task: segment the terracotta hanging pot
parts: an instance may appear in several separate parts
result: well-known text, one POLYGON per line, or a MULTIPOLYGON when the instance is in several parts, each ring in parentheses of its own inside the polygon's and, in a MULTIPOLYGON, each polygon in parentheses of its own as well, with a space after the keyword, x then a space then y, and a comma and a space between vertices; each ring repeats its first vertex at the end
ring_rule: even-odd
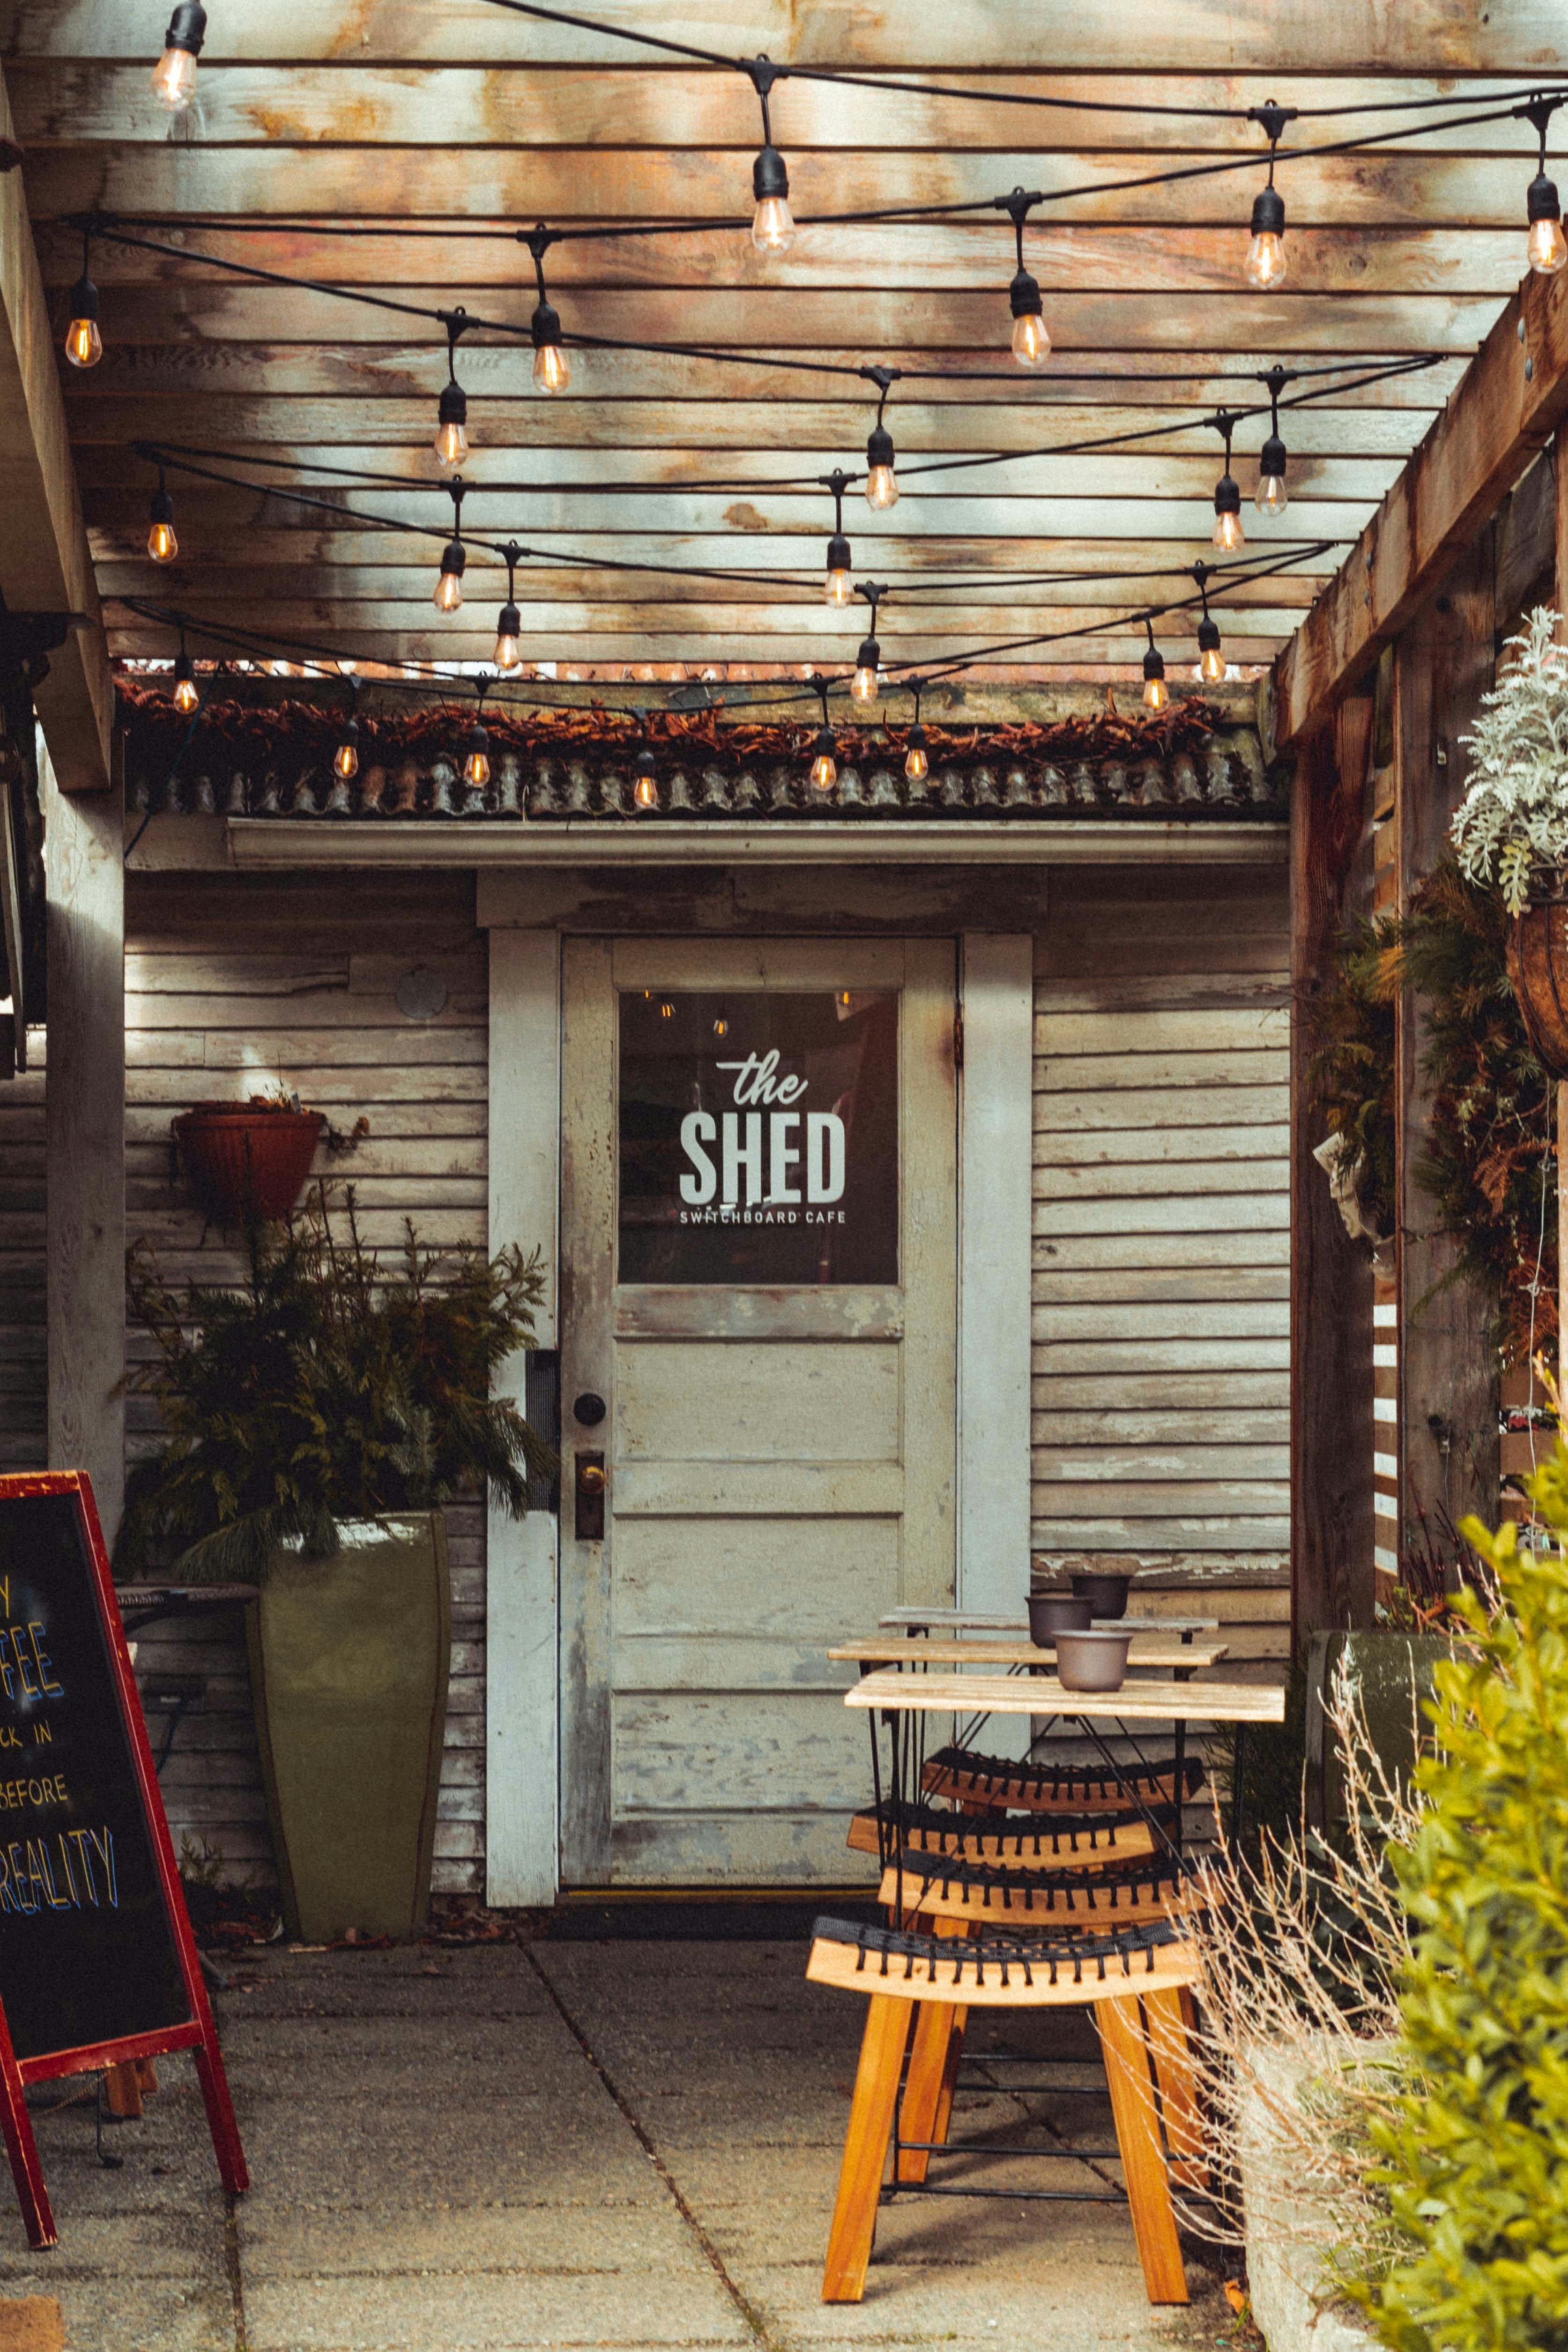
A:
POLYGON ((295 1207, 308 1177, 325 1121, 323 1113, 256 1105, 202 1103, 172 1122, 195 1200, 209 1218, 226 1224, 281 1220, 295 1207))
POLYGON ((1568 901, 1554 898, 1532 906, 1511 924, 1507 943, 1508 970, 1533 1053, 1549 1073, 1558 1078, 1568 1078, 1568 901))

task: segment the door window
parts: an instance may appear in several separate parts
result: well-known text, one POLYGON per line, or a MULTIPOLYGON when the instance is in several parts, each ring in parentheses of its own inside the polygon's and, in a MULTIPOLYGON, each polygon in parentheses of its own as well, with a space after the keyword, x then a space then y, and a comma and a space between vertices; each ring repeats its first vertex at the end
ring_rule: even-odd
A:
POLYGON ((898 1284, 899 1174, 898 992, 841 990, 722 993, 655 989, 622 992, 619 1002, 618 1280, 623 1284, 806 1286, 898 1284))

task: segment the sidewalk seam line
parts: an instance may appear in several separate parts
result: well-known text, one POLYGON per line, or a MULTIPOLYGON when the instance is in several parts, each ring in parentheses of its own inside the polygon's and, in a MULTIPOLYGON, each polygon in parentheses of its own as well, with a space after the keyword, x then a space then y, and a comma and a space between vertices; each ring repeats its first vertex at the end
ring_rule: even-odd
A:
POLYGON ((238 2232, 238 2200, 235 2192, 225 2190, 226 2213, 224 2230, 225 2259, 230 2290, 234 2318, 236 2352, 248 2352, 242 2266, 238 2232))
POLYGON ((563 2021, 628 2126, 741 2317, 765 2352, 784 2352, 762 2317, 731 2276, 715 2243, 699 2220, 651 2137, 570 2011, 530 1945, 521 1948, 563 2021))

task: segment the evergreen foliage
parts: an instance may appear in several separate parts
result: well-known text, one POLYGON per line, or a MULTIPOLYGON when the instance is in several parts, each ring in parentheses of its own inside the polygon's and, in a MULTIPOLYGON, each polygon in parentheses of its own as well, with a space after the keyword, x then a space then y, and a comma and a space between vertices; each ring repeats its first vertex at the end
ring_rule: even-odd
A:
POLYGON ((476 1248, 437 1253, 421 1246, 411 1223, 401 1256, 384 1263, 360 1239, 352 1187, 335 1212, 322 1185, 298 1216, 248 1234, 248 1277, 237 1288, 193 1286, 182 1298, 164 1284, 150 1250, 132 1249, 128 1268, 128 1310, 151 1330, 159 1352, 129 1383, 156 1398, 168 1435, 160 1454, 132 1468, 114 1565, 122 1577, 167 1564, 188 1580, 255 1580, 281 1544, 299 1543, 306 1558, 327 1559, 338 1549, 338 1522, 431 1508, 484 1480, 515 1517, 528 1509, 530 1481, 553 1474, 554 1454, 510 1400, 491 1394, 495 1375, 512 1352, 530 1344, 543 1282, 537 1254, 526 1262, 515 1246, 489 1261, 476 1248))
MULTIPOLYGON (((1462 1530, 1489 1564, 1505 1605, 1493 1615, 1471 1594, 1452 1604, 1467 1621, 1467 1645, 1436 1671, 1436 1748, 1418 1767, 1419 1817, 1407 1843, 1388 1849, 1413 1927, 1412 1952, 1399 1992, 1406 2086, 1371 2133, 1378 2156, 1368 2179, 1385 2192, 1404 2244, 1380 2275, 1348 2284, 1392 2352, 1564 2352, 1568 2346, 1568 1589, 1563 1555, 1520 1552, 1511 1524, 1495 1537, 1471 1518, 1462 1530)), ((1559 1545, 1568 1537, 1568 1453, 1562 1447, 1528 1485, 1559 1545)))

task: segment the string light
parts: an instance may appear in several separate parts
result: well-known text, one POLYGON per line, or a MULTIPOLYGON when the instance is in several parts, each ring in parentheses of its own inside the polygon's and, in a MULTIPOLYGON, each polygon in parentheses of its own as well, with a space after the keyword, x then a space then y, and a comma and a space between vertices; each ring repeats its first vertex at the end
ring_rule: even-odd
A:
POLYGON ((171 110, 183 110, 192 103, 196 87, 197 59, 204 44, 206 24, 205 9, 195 0, 178 0, 166 32, 164 50, 151 78, 151 89, 171 110))
POLYGON ((169 564, 177 559, 179 549, 175 530, 173 500, 166 488, 163 471, 160 466, 158 487, 150 502, 147 551, 153 562, 169 564))
POLYGON ((886 400, 892 378, 891 371, 874 366, 863 372, 880 387, 876 423, 867 443, 867 473, 865 489, 866 503, 875 509, 885 510, 896 504, 900 494, 895 471, 896 456, 893 440, 883 421, 886 400))
POLYGON ((1261 448, 1254 501, 1258 513, 1266 517, 1283 514, 1289 501, 1286 479, 1287 450, 1279 430, 1279 399, 1289 373, 1277 366, 1268 371, 1263 379, 1269 390, 1271 420, 1270 431, 1261 448))
POLYGON ((98 364, 102 356, 103 347, 100 323, 100 297, 90 274, 91 250, 91 226, 84 226, 82 275, 72 290, 70 300, 70 317, 63 343, 67 361, 77 369, 88 369, 98 364))
POLYGON ((1212 535, 1213 545, 1226 552, 1234 552, 1245 546, 1245 537, 1240 520, 1240 491, 1231 471, 1231 445, 1236 418, 1223 409, 1213 420, 1215 428, 1223 434, 1225 444, 1225 470, 1215 489, 1214 498, 1215 520, 1212 535))
POLYGON ((457 344, 468 322, 466 312, 460 308, 445 315, 448 352, 448 381, 441 392, 438 407, 438 424, 433 445, 436 456, 446 466, 460 466, 466 459, 469 446, 467 434, 468 404, 466 394, 455 378, 455 359, 457 344))
POLYGON ((904 772, 906 779, 911 782, 923 782, 929 775, 928 740, 920 718, 921 688, 917 682, 912 688, 915 703, 915 719, 907 737, 904 772))
POLYGON ((433 599, 436 610, 444 614, 455 613, 462 604, 462 580, 466 571, 467 556, 461 535, 461 508, 467 487, 458 476, 447 485, 454 505, 453 537, 444 550, 439 574, 433 599))
POLYGON ((1192 567, 1192 575, 1199 590, 1203 608, 1197 632, 1198 660, 1194 675, 1201 683, 1215 684, 1223 681, 1226 667, 1218 626, 1210 614, 1206 600, 1207 584, 1215 568, 1199 560, 1192 567))
POLYGON ((842 469, 837 468, 824 479, 835 499, 835 528, 827 543, 825 601, 829 607, 842 609, 848 607, 853 598, 851 545, 843 531, 842 498, 850 477, 842 469))
POLYGON ((478 685, 478 706, 475 723, 468 736, 468 753, 463 772, 463 781, 469 788, 483 789, 490 782, 489 736, 483 723, 482 706, 489 681, 481 678, 478 685))
POLYGON ((753 248, 763 255, 786 252, 794 242, 795 226, 788 201, 789 184, 787 168, 781 153, 772 143, 769 95, 774 83, 786 69, 773 65, 764 55, 745 62, 762 108, 763 143, 752 164, 752 186, 755 206, 751 233, 753 248))
POLYGON ((550 395, 563 393, 571 382, 571 367, 562 345, 562 326, 559 314, 548 299, 543 269, 543 255, 560 236, 540 223, 531 231, 519 232, 521 241, 527 246, 534 260, 538 299, 531 321, 531 339, 533 350, 532 379, 535 389, 550 395))
POLYGON ((180 646, 174 667, 174 703, 183 716, 189 716, 197 709, 199 695, 192 664, 185 646, 184 633, 182 627, 180 634, 180 646))
POLYGON ((816 687, 821 705, 821 723, 814 740, 813 757, 809 772, 811 784, 819 792, 832 791, 837 780, 835 739, 827 716, 827 690, 826 683, 818 682, 816 687))
POLYGON ((522 551, 516 541, 509 541, 502 551, 508 568, 508 585, 507 599, 498 616, 496 642, 493 659, 499 671, 508 671, 519 666, 521 659, 521 617, 515 603, 515 569, 522 551))
POLYGON ((654 809, 659 805, 656 760, 651 750, 646 746, 637 754, 633 764, 634 783, 633 797, 636 806, 646 809, 654 809))
POLYGON ((879 602, 887 592, 884 584, 874 583, 858 583, 856 593, 865 597, 870 607, 870 628, 858 648, 850 690, 853 698, 866 707, 874 704, 878 698, 880 649, 876 632, 879 602))
POLYGON ((1568 264, 1568 243, 1562 226, 1562 208, 1557 186, 1546 173, 1546 150, 1548 128, 1558 100, 1535 100, 1521 112, 1537 128, 1539 142, 1538 171, 1527 192, 1527 218, 1529 225, 1527 256, 1530 271, 1553 277, 1568 264))
POLYGON ((1013 321, 1011 343, 1013 356, 1019 365, 1034 371, 1043 367, 1051 354, 1051 341, 1045 326, 1038 282, 1024 265, 1023 231, 1029 209, 1042 198, 1016 186, 1010 196, 996 200, 1000 209, 1009 212, 1016 232, 1016 268, 1009 287, 1009 298, 1013 321))
POLYGON ((1170 698, 1163 660, 1154 644, 1152 621, 1146 621, 1149 641, 1142 663, 1143 686, 1142 699, 1145 708, 1156 714, 1166 709, 1170 698))
POLYGON ((333 755, 332 771, 342 781, 350 781, 357 774, 360 764, 359 740, 360 731, 357 715, 360 688, 356 678, 350 678, 350 714, 333 755))
POLYGON ((1260 121, 1269 141, 1268 175, 1267 184, 1255 198, 1250 219, 1250 240, 1244 271, 1248 283, 1259 290, 1272 290, 1283 284, 1289 270, 1283 238, 1287 221, 1283 198, 1274 184, 1279 139, 1287 122, 1296 118, 1296 110, 1279 108, 1272 99, 1262 107, 1249 111, 1249 119, 1260 121))

